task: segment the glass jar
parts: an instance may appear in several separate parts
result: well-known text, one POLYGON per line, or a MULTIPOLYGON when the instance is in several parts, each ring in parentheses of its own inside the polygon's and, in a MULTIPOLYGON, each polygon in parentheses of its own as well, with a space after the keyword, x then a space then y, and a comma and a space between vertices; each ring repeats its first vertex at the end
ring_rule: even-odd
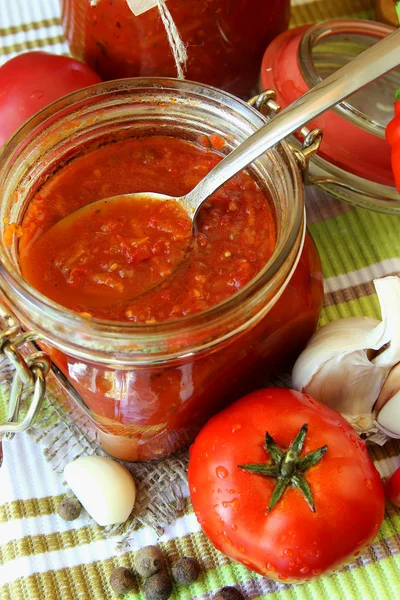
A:
MULTIPOLYGON (((167 0, 167 6, 188 52, 185 78, 217 86, 240 96, 247 94, 257 84, 262 56, 268 43, 288 26, 290 7, 290 0, 167 0)), ((89 0, 62 0, 62 23, 73 56, 87 63, 105 80, 128 77, 145 76, 176 77, 177 71, 167 34, 156 6, 137 16, 132 13, 126 0, 100 0, 96 3, 89 0)))
POLYGON ((26 124, 5 147, 0 161, 0 187, 3 200, 0 209, 0 285, 7 304, 26 329, 37 332, 39 342, 79 395, 81 404, 97 430, 101 446, 112 455, 125 460, 153 459, 168 454, 191 440, 205 420, 235 398, 265 382, 268 375, 291 360, 302 348, 315 329, 322 303, 323 291, 320 262, 312 241, 305 234, 303 184, 293 155, 285 143, 268 152, 252 164, 250 171, 271 199, 277 221, 277 244, 273 256, 253 280, 222 303, 197 314, 173 321, 151 324, 135 324, 84 318, 44 297, 21 277, 18 259, 18 241, 15 235, 10 245, 9 224, 19 224, 31 199, 45 182, 75 157, 99 142, 106 144, 118 139, 161 133, 195 141, 200 136, 216 134, 226 139, 226 152, 235 147, 265 123, 265 118, 256 110, 238 99, 210 87, 176 80, 132 79, 93 86, 56 102, 26 124))
MULTIPOLYGON (((310 160, 310 183, 314 184, 343 201, 373 210, 395 214, 400 214, 400 196, 395 186, 391 167, 390 148, 385 139, 385 127, 393 115, 394 93, 400 86, 400 68, 396 68, 309 123, 310 128, 320 128, 324 133, 318 153, 310 160)), ((277 37, 266 50, 262 63, 261 80, 263 89, 275 89, 278 104, 285 107, 363 51, 393 31, 393 27, 371 21, 353 19, 327 21, 313 26, 307 25, 290 30, 277 37)))

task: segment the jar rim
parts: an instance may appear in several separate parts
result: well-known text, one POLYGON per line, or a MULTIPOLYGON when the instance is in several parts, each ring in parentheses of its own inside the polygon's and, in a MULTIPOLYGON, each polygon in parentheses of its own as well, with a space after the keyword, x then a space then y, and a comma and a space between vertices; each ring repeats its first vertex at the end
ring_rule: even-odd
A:
MULTIPOLYGON (((64 307, 44 296, 24 280, 4 249, 2 242, 0 248, 2 288, 7 298, 12 290, 20 308, 26 302, 36 310, 44 311, 49 318, 62 320, 64 327, 78 327, 88 335, 98 334, 105 340, 137 335, 142 339, 149 339, 153 336, 177 334, 195 329, 205 322, 216 321, 238 304, 257 294, 265 283, 272 281, 299 243, 299 239, 304 237, 304 191, 300 173, 293 155, 287 144, 284 142, 279 146, 287 162, 287 168, 293 183, 293 215, 291 228, 283 245, 249 283, 222 302, 205 310, 179 319, 157 323, 137 323, 115 321, 93 318, 88 319, 64 307)), ((133 90, 138 94, 147 88, 156 92, 162 91, 172 96, 179 94, 193 98, 197 96, 206 102, 214 102, 223 111, 228 107, 248 120, 256 130, 266 123, 267 119, 258 111, 235 96, 207 85, 167 78, 133 78, 100 83, 70 94, 54 102, 31 118, 6 144, 0 157, 0 184, 18 149, 37 135, 37 131, 43 131, 64 114, 80 107, 94 98, 98 100, 103 96, 117 94, 123 90, 133 90)), ((296 249, 297 260, 301 249, 296 249)), ((277 152, 276 148, 268 152, 277 152)))

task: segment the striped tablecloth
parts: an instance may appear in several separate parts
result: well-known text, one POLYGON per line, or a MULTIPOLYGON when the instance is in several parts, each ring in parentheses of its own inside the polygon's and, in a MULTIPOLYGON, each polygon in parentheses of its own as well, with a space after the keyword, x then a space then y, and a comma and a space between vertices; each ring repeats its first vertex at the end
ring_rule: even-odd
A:
MULTIPOLYGON (((54 511, 64 490, 62 479, 44 458, 41 448, 30 435, 21 435, 5 446, 5 463, 0 472, 0 600, 101 600, 115 597, 107 583, 113 566, 132 566, 133 550, 146 544, 158 542, 171 559, 186 554, 197 556, 205 569, 198 583, 187 588, 175 588, 173 599, 208 598, 223 585, 236 584, 248 598, 267 597, 271 600, 301 599, 392 600, 400 597, 400 512, 388 504, 385 521, 378 537, 368 552, 340 573, 298 586, 278 584, 261 577, 230 561, 210 545, 199 529, 186 493, 184 514, 168 526, 160 539, 147 527, 138 527, 134 533, 131 548, 117 551, 118 536, 107 536, 84 515, 72 523, 61 521, 54 511)), ((322 259, 325 277, 325 305, 320 322, 353 315, 378 316, 377 301, 371 281, 377 277, 400 272, 400 218, 373 213, 341 204, 313 190, 308 190, 307 206, 309 228, 317 244, 322 259)), ((59 22, 59 8, 57 0, 0 0, 0 62, 29 49, 40 48, 59 53, 68 53, 59 22)), ((373 17, 372 0, 298 0, 293 2, 293 25, 340 16, 373 17)), ((387 477, 400 463, 400 443, 391 443, 382 448, 374 448, 373 455, 382 476, 387 477)), ((140 598, 138 586, 127 598, 140 598)))

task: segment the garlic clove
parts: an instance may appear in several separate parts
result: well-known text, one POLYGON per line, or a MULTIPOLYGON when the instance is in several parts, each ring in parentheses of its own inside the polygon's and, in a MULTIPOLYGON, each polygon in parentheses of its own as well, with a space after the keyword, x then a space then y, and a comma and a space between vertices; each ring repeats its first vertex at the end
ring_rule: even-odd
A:
MULTIPOLYGON (((346 355, 333 358, 322 365, 315 376, 311 379, 304 391, 319 401, 343 414, 360 417, 360 432, 364 431, 362 424, 366 416, 370 415, 375 402, 387 377, 387 369, 382 367, 376 367, 372 365, 364 351, 357 351, 346 355), (366 402, 367 397, 371 400, 366 402)), ((352 421, 353 427, 356 424, 352 421)), ((368 422, 371 423, 371 417, 368 422)))
POLYGON ((75 495, 92 518, 101 526, 113 525, 125 522, 131 513, 136 499, 136 488, 134 480, 128 470, 119 463, 109 458, 98 456, 86 456, 69 463, 64 470, 65 479, 75 495))
POLYGON ((372 361, 376 365, 391 368, 400 361, 400 333, 399 326, 400 298, 400 278, 396 276, 389 276, 381 279, 374 280, 374 283, 380 304, 382 316, 382 324, 384 328, 383 338, 386 332, 386 342, 382 337, 382 343, 380 347, 384 347, 383 351, 378 354, 372 361))
POLYGON ((391 369, 387 378, 381 390, 376 402, 375 409, 375 413, 378 414, 384 406, 400 389, 400 363, 399 363, 391 369))
MULTIPOLYGON (((314 376, 319 376, 318 372, 324 364, 331 360, 338 361, 349 354, 364 351, 368 357, 370 351, 382 351, 371 360, 371 365, 384 369, 388 373, 393 366, 400 362, 400 330, 398 326, 400 311, 400 278, 396 276, 389 276, 374 281, 382 313, 382 320, 355 317, 342 319, 329 323, 317 331, 311 339, 308 345, 296 362, 293 372, 293 384, 295 389, 305 391, 314 376)), ((369 394, 368 404, 371 404, 372 394, 369 394)), ((374 396, 372 406, 378 397, 374 396)))
POLYGON ((377 423, 381 426, 387 431, 400 436, 400 390, 396 394, 389 399, 380 411, 376 419, 377 423))
POLYGON ((294 388, 300 390, 304 390, 311 380, 318 372, 324 364, 331 360, 339 361, 344 357, 352 353, 363 351, 367 348, 377 350, 391 338, 382 343, 382 322, 371 318, 352 317, 330 322, 315 333, 295 364, 292 376, 294 388))

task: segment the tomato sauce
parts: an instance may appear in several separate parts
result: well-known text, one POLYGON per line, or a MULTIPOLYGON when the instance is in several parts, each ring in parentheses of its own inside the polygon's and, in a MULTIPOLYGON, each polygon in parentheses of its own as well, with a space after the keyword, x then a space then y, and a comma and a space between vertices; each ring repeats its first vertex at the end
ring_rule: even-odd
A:
MULTIPOLYGON (((171 137, 157 136, 108 142, 82 154, 62 166, 38 191, 30 203, 18 232, 20 259, 23 276, 44 294, 88 319, 99 317, 132 323, 176 322, 223 301, 246 285, 270 258, 276 245, 277 231, 274 211, 268 198, 248 173, 242 172, 226 184, 211 197, 198 215, 196 236, 187 238, 187 222, 178 208, 149 203, 146 208, 119 200, 100 211, 67 226, 58 236, 51 233, 64 226, 60 221, 77 210, 105 197, 147 191, 179 196, 191 190, 222 158, 223 140, 215 135, 201 138, 198 144, 171 137), (179 265, 157 286, 139 296, 130 297, 135 290, 135 276, 139 274, 145 287, 154 273, 164 278, 170 262, 179 265)), ((314 245, 308 237, 297 266, 286 288, 269 311, 245 330, 229 338, 223 328, 217 332, 220 342, 210 351, 190 352, 190 341, 200 334, 188 328, 180 333, 188 342, 188 350, 178 359, 166 357, 160 362, 144 361, 129 367, 83 359, 61 352, 46 342, 41 344, 83 400, 98 431, 102 447, 112 455, 125 460, 146 460, 161 457, 191 441, 205 420, 231 400, 265 383, 269 374, 295 357, 315 330, 323 296, 321 268, 314 245)), ((172 335, 171 353, 178 340, 172 335)))
MULTIPOLYGON (((276 229, 273 211, 263 192, 247 172, 240 173, 211 196, 196 218, 196 234, 192 234, 191 222, 177 202, 168 202, 123 198, 92 204, 88 209, 66 219, 73 211, 105 196, 117 196, 125 192, 153 191, 171 195, 182 195, 191 190, 221 159, 222 155, 213 149, 175 138, 156 136, 120 141, 94 150, 77 158, 52 178, 31 202, 22 225, 20 259, 23 277, 42 293, 60 304, 84 315, 119 321, 146 322, 160 322, 193 314, 223 301, 251 280, 272 255, 276 240, 276 229)), ((215 145, 221 144, 221 138, 212 139, 215 145)))
MULTIPOLYGON (((290 5, 290 0, 167 0, 167 5, 187 50, 188 58, 185 75, 187 79, 208 83, 240 95, 246 94, 257 82, 262 56, 268 43, 288 26, 290 5)), ((105 79, 145 76, 176 77, 177 72, 167 35, 158 10, 154 8, 138 16, 133 15, 125 0, 101 0, 91 7, 89 0, 62 0, 64 30, 73 55, 87 63, 105 79)))

